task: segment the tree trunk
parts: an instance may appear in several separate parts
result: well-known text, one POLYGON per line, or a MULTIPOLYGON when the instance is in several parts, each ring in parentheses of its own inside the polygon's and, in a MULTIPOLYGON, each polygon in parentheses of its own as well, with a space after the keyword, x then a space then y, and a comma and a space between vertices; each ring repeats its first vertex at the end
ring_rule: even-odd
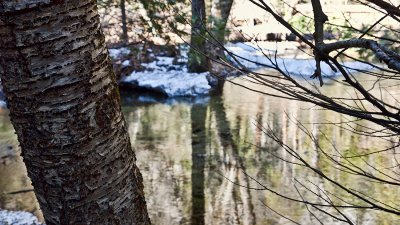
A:
MULTIPOLYGON (((214 0, 212 1, 211 18, 212 18, 211 25, 211 30, 212 34, 215 39, 217 45, 220 44, 224 45, 225 39, 225 33, 227 22, 229 17, 233 2, 233 0, 214 0)), ((216 53, 219 57, 223 57, 224 53, 223 48, 219 47, 213 47, 216 49, 216 53)))
POLYGON ((10 111, 10 115, 20 143, 24 160, 47 224, 149 224, 141 175, 135 163, 135 156, 131 147, 124 119, 121 112, 119 94, 99 22, 95 0, 21 0, 19 1, 1 1, 0 6, 0 72, 10 111))
POLYGON ((122 34, 121 39, 124 43, 128 43, 128 39, 127 22, 126 13, 125 4, 125 0, 120 0, 121 19, 122 23, 122 34))
MULTIPOLYGON (((224 60, 225 56, 223 46, 225 42, 225 33, 227 22, 229 17, 233 2, 233 0, 212 0, 211 17, 211 33, 213 37, 211 46, 208 47, 209 51, 214 59, 223 58, 224 60)), ((211 94, 216 95, 220 95, 222 94, 226 76, 227 76, 226 68, 216 63, 210 63, 210 70, 213 74, 217 74, 218 78, 215 87, 212 88, 211 94)))
POLYGON ((206 27, 205 3, 204 0, 192 0, 192 12, 191 27, 192 25, 191 32, 191 40, 190 42, 191 46, 189 51, 188 68, 188 72, 204 72, 208 70, 208 64, 206 56, 204 55, 206 51, 206 41, 205 37, 206 33, 205 31, 206 27))

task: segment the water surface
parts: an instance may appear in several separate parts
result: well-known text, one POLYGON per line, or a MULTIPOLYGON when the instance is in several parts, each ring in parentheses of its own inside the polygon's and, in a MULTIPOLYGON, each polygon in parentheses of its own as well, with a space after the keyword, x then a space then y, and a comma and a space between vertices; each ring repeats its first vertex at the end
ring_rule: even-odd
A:
MULTIPOLYGON (((308 169, 292 164, 297 161, 258 127, 270 128, 277 137, 301 155, 313 166, 347 187, 351 187, 373 198, 379 199, 387 204, 398 208, 396 201, 400 196, 400 191, 396 186, 382 185, 334 168, 332 162, 327 159, 325 153, 335 155, 338 160, 342 160, 336 150, 345 156, 351 156, 381 149, 390 146, 390 141, 372 137, 360 136, 330 123, 347 124, 351 118, 332 112, 319 109, 313 105, 271 97, 246 90, 233 84, 227 83, 222 97, 213 97, 187 103, 180 101, 166 101, 162 103, 140 103, 129 97, 123 98, 123 109, 132 143, 136 150, 138 165, 143 175, 147 202, 152 224, 247 224, 252 225, 271 224, 293 224, 276 213, 278 212, 302 224, 320 223, 307 210, 313 210, 315 216, 326 224, 341 224, 322 212, 307 207, 303 204, 285 200, 270 191, 260 189, 267 188, 287 196, 298 199, 306 198, 313 201, 323 202, 305 188, 306 187, 322 195, 329 194, 333 202, 339 204, 344 203, 332 196, 344 197, 360 205, 360 200, 350 197, 339 188, 324 180, 308 169), (313 135, 317 141, 312 142, 308 135, 313 135), (300 122, 309 133, 302 131, 300 122), (325 151, 318 150, 317 144, 325 151)), ((11 156, 0 165, 0 193, 31 188, 20 156, 11 156)), ((400 224, 400 218, 380 211, 346 209, 342 211, 357 224, 400 224)), ((0 196, 0 208, 31 211, 40 214, 32 192, 20 194, 0 196)), ((365 168, 372 173, 378 173, 367 166, 373 164, 380 168, 390 168, 399 158, 395 151, 385 151, 378 154, 374 154, 351 160, 355 165, 365 168)), ((11 148, 17 149, 17 142, 6 113, 0 115, 0 144, 1 152, 11 148)), ((344 92, 343 88, 335 84, 329 84, 324 87, 325 93, 337 93, 344 92)), ((366 126, 376 126, 363 121, 353 124, 361 131, 366 126)), ((271 91, 238 79, 240 83, 266 91, 271 91)), ((395 89, 390 95, 399 96, 395 89)), ((337 217, 339 213, 331 211, 337 217)))

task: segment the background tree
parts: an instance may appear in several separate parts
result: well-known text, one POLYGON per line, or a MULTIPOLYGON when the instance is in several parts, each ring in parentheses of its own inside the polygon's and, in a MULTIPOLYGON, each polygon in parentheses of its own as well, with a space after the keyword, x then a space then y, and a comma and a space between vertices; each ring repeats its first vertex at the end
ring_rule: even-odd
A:
POLYGON ((11 119, 20 143, 24 160, 47 224, 149 224, 143 189, 141 174, 135 164, 135 155, 131 147, 124 119, 121 112, 119 94, 102 33, 100 27, 95 0, 35 1, 24 1, 3 1, 0 5, 0 74, 9 105, 11 119))
POLYGON ((122 25, 121 27, 122 31, 121 40, 126 43, 130 42, 129 41, 128 34, 127 22, 126 9, 125 4, 125 0, 120 0, 121 19, 122 25))
POLYGON ((191 29, 190 48, 188 58, 188 68, 189 72, 203 72, 208 71, 208 63, 207 58, 204 52, 206 52, 206 37, 205 39, 206 31, 206 17, 205 0, 192 0, 191 10, 192 14, 191 19, 191 29))
MULTIPOLYGON (((233 0, 213 0, 212 3, 210 19, 210 23, 212 37, 217 43, 224 44, 225 42, 226 31, 226 27, 230 13, 233 4, 233 0)), ((224 49, 220 48, 218 44, 215 44, 216 48, 215 52, 216 56, 223 57, 224 57, 224 49)))
MULTIPOLYGON (((225 54, 224 49, 219 46, 225 44, 226 28, 231 9, 233 4, 233 0, 212 0, 211 15, 210 14, 211 23, 210 27, 211 33, 211 37, 209 41, 209 47, 212 58, 216 59, 221 58, 225 60, 225 54)), ((216 81, 215 87, 213 89, 213 94, 221 94, 223 90, 225 79, 228 75, 228 72, 221 68, 218 63, 210 63, 210 70, 212 74, 218 78, 216 81)))
POLYGON ((224 70, 224 68, 218 66, 219 64, 212 63, 213 59, 221 57, 225 60, 224 53, 224 48, 219 46, 225 44, 226 27, 232 6, 234 0, 222 1, 218 0, 206 1, 210 3, 209 10, 206 10, 206 5, 204 0, 200 1, 196 0, 192 2, 192 11, 190 48, 189 53, 188 66, 189 72, 201 72, 210 71, 214 78, 209 81, 213 87, 212 94, 221 94, 223 89, 224 79, 227 75, 224 70), (210 12, 210 15, 206 16, 206 12, 210 12), (209 21, 205 21, 207 17, 209 21), (211 61, 207 59, 209 57, 211 61))
POLYGON ((177 45, 176 40, 172 36, 176 33, 179 35, 187 35, 188 31, 184 29, 182 30, 178 27, 182 18, 186 18, 188 13, 190 12, 189 7, 187 7, 187 0, 182 0, 170 1, 140 0, 140 4, 142 5, 146 12, 147 18, 141 17, 142 23, 149 33, 153 33, 153 36, 157 36, 164 40, 167 45, 177 45))

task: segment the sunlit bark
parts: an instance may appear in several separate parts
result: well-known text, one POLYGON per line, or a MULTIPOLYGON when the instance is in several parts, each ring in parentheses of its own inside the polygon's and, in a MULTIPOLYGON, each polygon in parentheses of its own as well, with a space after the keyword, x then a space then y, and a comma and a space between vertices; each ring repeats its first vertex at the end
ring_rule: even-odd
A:
POLYGON ((95 0, 67 0, 61 1, 39 0, 25 0, 23 1, 3 1, 0 5, 0 74, 9 105, 11 119, 20 143, 24 160, 47 224, 149 224, 143 190, 142 177, 135 163, 135 155, 131 147, 124 119, 121 112, 119 95, 117 86, 100 27, 95 0))

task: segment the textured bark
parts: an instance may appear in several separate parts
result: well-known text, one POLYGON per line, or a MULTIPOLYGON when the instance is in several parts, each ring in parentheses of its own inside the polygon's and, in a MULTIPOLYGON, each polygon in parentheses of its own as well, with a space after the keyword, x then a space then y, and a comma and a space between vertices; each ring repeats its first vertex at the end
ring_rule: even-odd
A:
POLYGON ((206 27, 205 28, 206 21, 205 8, 205 4, 204 0, 192 0, 192 6, 191 12, 192 10, 191 29, 191 40, 190 42, 191 46, 189 51, 188 68, 189 72, 204 72, 208 70, 208 64, 206 56, 204 55, 206 51, 206 41, 205 37, 206 33, 205 31, 206 27))
POLYGON ((150 224, 145 203, 141 174, 135 164, 135 156, 131 147, 124 119, 121 110, 118 90, 100 27, 95 0, 31 0, 19 1, 2 1, 0 8, 0 74, 7 97, 12 121, 20 143, 24 160, 47 224, 150 224))

